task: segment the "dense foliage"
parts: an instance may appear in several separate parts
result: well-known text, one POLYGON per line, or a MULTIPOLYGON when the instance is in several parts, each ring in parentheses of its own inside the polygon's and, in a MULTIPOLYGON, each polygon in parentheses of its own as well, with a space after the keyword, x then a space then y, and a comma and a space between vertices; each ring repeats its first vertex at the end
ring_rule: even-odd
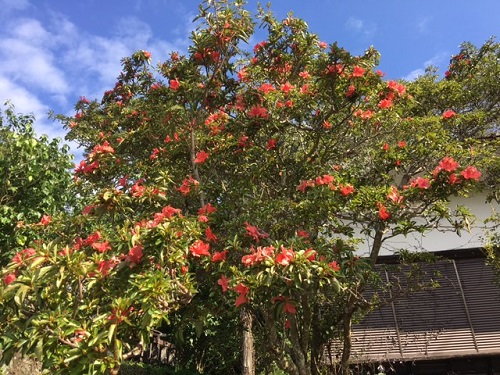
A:
MULTIPOLYGON (((457 133, 467 116, 451 106, 436 105, 433 111, 424 111, 424 93, 416 100, 402 83, 383 79, 383 73, 376 70, 379 54, 373 49, 355 57, 337 45, 324 43, 308 30, 304 21, 290 16, 280 22, 268 11, 261 9, 257 19, 269 35, 250 50, 245 46, 253 32, 254 21, 241 2, 209 1, 200 8, 201 25, 193 34, 188 55, 173 54, 156 68, 150 67, 151 53, 142 50, 123 60, 123 69, 114 88, 105 93, 101 102, 80 98, 73 118, 62 118, 69 129, 68 137, 86 148, 85 158, 75 169, 76 187, 88 204, 67 223, 54 220, 44 227, 51 235, 27 244, 3 271, 0 301, 2 339, 7 360, 15 350, 34 354, 55 373, 117 373, 122 361, 139 353, 148 340, 151 328, 178 322, 177 340, 193 326, 191 345, 195 346, 226 329, 233 341, 235 326, 242 331, 244 349, 240 373, 254 373, 252 342, 257 339, 260 369, 278 367, 290 374, 317 374, 320 370, 324 347, 333 336, 345 339, 340 364, 346 372, 350 353, 350 326, 356 313, 371 306, 361 293, 376 276, 372 269, 384 241, 396 235, 427 231, 446 222, 458 230, 466 225, 467 209, 448 207, 449 196, 473 192, 482 174, 476 167, 485 157, 469 148, 470 136, 457 133), (370 246, 370 258, 359 258, 354 254, 358 246, 370 246)), ((225 369, 217 368, 216 349, 194 355, 197 369, 230 374, 237 358, 228 360, 225 369)), ((416 93, 423 85, 435 86, 432 76, 412 86, 416 93)))
POLYGON ((43 226, 49 223, 51 216, 72 208, 74 204, 74 197, 68 188, 72 180, 70 171, 73 165, 68 146, 61 147, 59 140, 49 140, 47 136, 37 137, 33 129, 34 117, 27 115, 17 115, 13 107, 9 105, 0 114, 0 259, 0 265, 6 265, 17 251, 22 250, 28 243, 36 238, 37 226, 43 226))

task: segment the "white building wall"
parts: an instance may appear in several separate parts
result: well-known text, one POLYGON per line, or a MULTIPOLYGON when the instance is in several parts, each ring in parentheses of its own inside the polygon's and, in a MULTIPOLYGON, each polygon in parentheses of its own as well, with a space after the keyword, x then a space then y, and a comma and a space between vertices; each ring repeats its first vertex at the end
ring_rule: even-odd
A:
MULTIPOLYGON (((454 197, 450 204, 451 208, 461 205, 467 207, 472 214, 476 216, 476 220, 472 223, 470 233, 466 230, 461 231, 460 236, 453 232, 444 230, 433 230, 424 234, 416 233, 409 234, 407 237, 400 235, 387 240, 383 244, 380 255, 391 255, 401 249, 406 249, 412 251, 436 251, 482 247, 485 243, 485 235, 486 225, 483 221, 491 216, 493 211, 500 212, 500 205, 494 203, 488 204, 484 195, 467 198, 461 197, 454 197)), ((358 248, 360 255, 367 256, 372 242, 370 238, 366 237, 366 242, 358 248)))

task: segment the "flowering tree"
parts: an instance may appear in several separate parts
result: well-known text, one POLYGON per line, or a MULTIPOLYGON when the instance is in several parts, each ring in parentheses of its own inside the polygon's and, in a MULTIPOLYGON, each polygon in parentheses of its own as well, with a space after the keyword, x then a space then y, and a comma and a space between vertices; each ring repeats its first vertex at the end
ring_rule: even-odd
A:
POLYGON ((201 26, 192 34, 192 44, 186 57, 175 52, 155 69, 150 66, 151 54, 142 50, 123 60, 123 69, 114 88, 105 93, 101 102, 80 99, 74 118, 63 118, 70 130, 68 137, 86 148, 86 157, 75 169, 76 184, 89 202, 81 214, 75 216, 69 227, 59 222, 49 223, 50 230, 58 235, 55 240, 34 243, 16 255, 3 273, 4 281, 0 289, 3 339, 7 355, 14 349, 37 353, 45 366, 57 372, 117 372, 122 360, 140 351, 153 327, 157 327, 175 311, 203 295, 203 303, 214 311, 223 306, 242 321, 244 375, 255 373, 253 346, 254 321, 258 318, 265 340, 259 344, 270 352, 276 364, 289 374, 318 374, 325 343, 340 332, 345 340, 341 366, 346 372, 350 353, 350 327, 354 314, 369 303, 360 294, 374 275, 372 267, 386 238, 415 231, 424 232, 448 220, 459 230, 467 210, 452 211, 447 204, 449 196, 473 190, 481 176, 474 156, 450 130, 449 122, 460 121, 452 110, 409 117, 416 104, 401 83, 384 80, 382 72, 376 70, 379 54, 371 48, 363 56, 353 56, 335 44, 328 45, 309 32, 304 21, 289 16, 280 22, 262 8, 257 16, 268 35, 251 50, 242 49, 253 31, 254 22, 241 2, 211 1, 200 12, 201 26), (362 260, 353 253, 364 236, 370 237, 370 257, 362 260))

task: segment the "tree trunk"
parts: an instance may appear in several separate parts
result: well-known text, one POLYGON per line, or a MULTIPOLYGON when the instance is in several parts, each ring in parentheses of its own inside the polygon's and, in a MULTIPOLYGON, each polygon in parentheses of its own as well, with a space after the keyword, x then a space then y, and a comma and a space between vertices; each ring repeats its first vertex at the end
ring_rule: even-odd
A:
POLYGON ((352 318, 354 310, 350 305, 344 316, 343 323, 343 348, 341 360, 341 375, 350 375, 349 362, 352 346, 352 334, 351 336, 352 328, 352 318))
POLYGON ((247 308, 243 307, 240 313, 240 317, 242 324, 243 333, 242 342, 242 375, 255 375, 255 364, 254 343, 253 330, 252 332, 253 324, 253 317, 251 313, 247 308))

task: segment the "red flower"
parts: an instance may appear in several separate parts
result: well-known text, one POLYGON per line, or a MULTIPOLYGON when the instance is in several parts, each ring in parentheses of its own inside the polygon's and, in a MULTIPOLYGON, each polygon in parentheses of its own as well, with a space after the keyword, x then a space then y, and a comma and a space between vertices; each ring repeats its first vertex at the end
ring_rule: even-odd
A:
POLYGON ((351 75, 351 77, 362 77, 365 73, 365 69, 361 67, 357 66, 355 66, 351 75))
POLYGON ((310 78, 311 77, 310 73, 306 71, 303 71, 299 73, 299 76, 304 79, 305 79, 305 80, 310 78))
POLYGON ((301 185, 297 186, 297 190, 303 193, 305 192, 308 187, 313 187, 315 186, 314 181, 310 180, 304 180, 299 184, 301 185))
POLYGON ((257 105, 252 107, 251 106, 250 112, 249 110, 248 116, 252 118, 257 118, 268 119, 269 116, 266 108, 259 105, 257 105))
POLYGON ((127 260, 128 260, 133 263, 137 264, 140 263, 141 260, 143 255, 143 248, 141 245, 137 245, 130 249, 130 250, 127 256, 127 260))
POLYGON ((266 94, 270 92, 275 91, 275 87, 271 84, 267 83, 263 83, 259 88, 258 90, 266 94))
POLYGON ((140 181, 135 182, 131 189, 132 196, 138 198, 143 196, 145 192, 146 188, 142 185, 142 180, 138 180, 140 181))
POLYGON ((405 148, 407 144, 406 143, 405 141, 399 141, 398 143, 398 147, 401 148, 405 148))
POLYGON ((228 288, 228 280, 225 275, 222 275, 217 282, 217 284, 221 286, 222 290, 223 293, 227 292, 228 288))
POLYGON ((212 257, 211 260, 213 262, 221 262, 226 260, 226 256, 228 251, 226 250, 225 250, 221 252, 215 252, 212 257))
POLYGON ((17 264, 19 265, 23 264, 26 260, 30 258, 36 254, 36 250, 32 248, 27 248, 20 251, 16 254, 14 256, 12 259, 12 262, 17 264))
POLYGON ((395 81, 389 81, 387 84, 390 89, 396 91, 399 95, 403 95, 405 93, 406 89, 406 88, 404 85, 400 84, 395 81))
POLYGON ((246 68, 242 68, 237 74, 239 80, 242 81, 246 81, 248 78, 248 72, 244 69, 246 68))
POLYGON ((355 191, 355 188, 351 185, 343 185, 345 186, 341 186, 340 191, 343 196, 347 196, 351 194, 355 191))
POLYGON ((378 212, 380 219, 384 221, 390 218, 391 216, 389 212, 388 212, 386 208, 383 204, 379 203, 378 205, 379 209, 379 212, 378 212))
POLYGON ((307 260, 312 261, 316 260, 317 253, 314 249, 310 248, 304 252, 304 256, 307 260))
POLYGON ((319 41, 318 43, 318 47, 322 49, 326 49, 327 47, 327 43, 322 41, 319 41))
POLYGON ((278 139, 269 139, 267 145, 266 144, 266 149, 269 150, 276 148, 277 140, 278 139))
POLYGON ((198 215, 203 214, 207 215, 217 211, 217 208, 211 205, 211 203, 208 203, 202 207, 198 210, 198 215))
POLYGON ((331 128, 332 128, 332 124, 327 120, 325 120, 322 125, 322 128, 327 130, 331 128))
POLYGON ((333 261, 329 263, 328 264, 328 265, 332 270, 336 272, 340 271, 340 267, 337 262, 338 261, 333 261))
POLYGON ((143 56, 147 59, 151 58, 152 55, 151 52, 145 51, 143 51, 143 56))
POLYGON ((384 145, 382 147, 383 150, 387 152, 388 151, 390 147, 388 143, 384 143, 384 145))
POLYGON ((212 231, 212 228, 211 230, 209 226, 206 230, 205 228, 205 236, 209 242, 217 242, 218 238, 217 237, 212 231))
POLYGON ((320 176, 315 179, 315 184, 319 186, 322 185, 329 185, 333 183, 335 179, 334 176, 333 176, 325 174, 322 176, 320 176))
POLYGON ((111 270, 117 265, 117 261, 113 259, 109 260, 103 260, 98 263, 98 271, 104 276, 106 276, 109 272, 111 270))
POLYGON ((443 113, 442 118, 446 120, 447 119, 449 119, 455 117, 456 113, 452 110, 448 110, 443 113))
POLYGON ((47 215, 43 215, 40 222, 41 225, 46 226, 50 223, 52 218, 50 217, 52 216, 47 215))
POLYGON ((180 191, 183 195, 187 195, 190 191, 191 184, 192 185, 198 185, 199 183, 199 182, 191 177, 188 178, 183 180, 182 185, 176 190, 180 191))
POLYGON ((243 283, 239 283, 234 289, 238 294, 245 296, 247 295, 250 289, 245 285, 243 283))
POLYGON ((199 163, 203 163, 208 159, 209 155, 208 153, 204 151, 201 151, 197 153, 195 159, 194 158, 194 163, 201 164, 199 163))
POLYGON ((397 204, 399 204, 402 202, 403 198, 403 197, 399 195, 398 189, 394 186, 391 186, 391 190, 389 194, 387 195, 387 199, 397 204))
POLYGON ((249 288, 243 284, 241 283, 240 282, 234 289, 239 295, 235 302, 237 308, 238 307, 242 304, 247 303, 248 303, 248 298, 246 297, 249 291, 249 288))
POLYGON ((257 243, 258 243, 260 239, 266 238, 270 237, 268 236, 270 235, 260 230, 255 226, 250 225, 248 222, 245 222, 246 230, 246 235, 253 238, 257 243))
POLYGON ((296 313, 296 309, 295 305, 294 305, 288 301, 286 301, 283 307, 283 313, 291 314, 295 314, 296 313))
POLYGON ((297 236, 302 237, 300 238, 304 238, 306 239, 310 237, 310 235, 307 231, 303 230, 297 230, 297 236))
POLYGON ((290 92, 292 89, 293 91, 294 86, 287 81, 286 83, 281 86, 281 91, 286 94, 290 92))
POLYGON ((356 89, 354 85, 350 85, 348 88, 348 89, 345 94, 345 95, 348 99, 350 97, 355 93, 356 89))
POLYGON ((267 44, 267 41, 261 41, 263 42, 257 43, 254 47, 254 53, 257 53, 260 49, 264 48, 267 44))
POLYGON ((292 261, 294 257, 294 252, 292 249, 288 249, 283 246, 281 246, 281 252, 277 254, 276 258, 275 259, 276 263, 283 266, 288 266, 292 261))
POLYGON ((111 249, 111 247, 109 244, 109 242, 105 241, 107 242, 95 242, 90 246, 99 252, 103 253, 104 252, 111 249))
POLYGON ((440 168, 440 169, 448 172, 452 172, 456 170, 458 168, 459 164, 459 163, 455 161, 452 157, 444 157, 439 163, 438 168, 440 168))
POLYGON ((383 109, 390 108, 393 104, 393 103, 391 99, 383 99, 378 103, 378 107, 381 109, 383 109))
POLYGON ((4 278, 3 281, 6 286, 15 281, 17 277, 14 273, 9 273, 11 274, 7 274, 4 278))
POLYGON ((164 207, 163 207, 161 212, 164 218, 170 219, 174 214, 180 214, 181 210, 173 207, 169 205, 164 207))
POLYGON ((178 80, 174 79, 169 81, 169 87, 173 90, 178 90, 180 86, 180 84, 178 80))
POLYGON ((428 189, 430 186, 430 180, 427 178, 417 177, 411 182, 410 186, 422 189, 428 189))
POLYGON ((96 153, 97 154, 114 153, 115 151, 113 147, 111 147, 108 141, 104 141, 102 145, 96 145, 93 149, 92 154, 96 153))
POLYGON ((482 174, 481 173, 476 167, 472 166, 468 166, 466 169, 461 172, 462 177, 467 180, 474 180, 478 181, 480 178, 482 174))
POLYGON ((189 250, 193 256, 197 257, 206 256, 210 256, 209 250, 210 246, 209 244, 204 242, 200 240, 197 240, 189 249, 189 250))
POLYGON ((448 179, 448 183, 451 185, 453 185, 459 182, 460 180, 458 176, 455 174, 453 173, 449 175, 448 179))

